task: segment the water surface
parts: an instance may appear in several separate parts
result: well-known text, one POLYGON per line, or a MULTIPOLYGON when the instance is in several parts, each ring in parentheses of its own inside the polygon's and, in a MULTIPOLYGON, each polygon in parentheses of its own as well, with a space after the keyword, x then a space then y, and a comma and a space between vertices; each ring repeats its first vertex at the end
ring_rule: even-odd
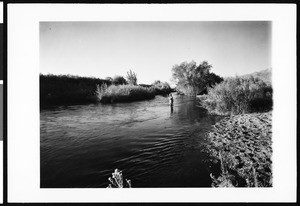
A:
POLYGON ((209 175, 210 170, 206 162, 207 156, 205 152, 206 143, 205 134, 220 117, 209 115, 197 105, 197 101, 193 98, 185 96, 174 95, 174 104, 173 109, 169 106, 167 97, 157 96, 152 100, 129 103, 120 103, 109 105, 97 104, 55 107, 42 110, 40 115, 41 159, 41 187, 46 188, 89 188, 108 187, 108 178, 116 168, 122 170, 124 178, 131 179, 133 187, 210 187, 211 181, 209 175))

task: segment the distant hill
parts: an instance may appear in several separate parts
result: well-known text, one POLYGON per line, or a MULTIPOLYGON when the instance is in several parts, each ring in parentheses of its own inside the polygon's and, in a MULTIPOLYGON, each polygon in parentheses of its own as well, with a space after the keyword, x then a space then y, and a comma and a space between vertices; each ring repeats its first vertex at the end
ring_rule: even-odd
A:
POLYGON ((272 79, 272 69, 267 69, 257 72, 252 73, 244 75, 241 75, 241 77, 246 77, 253 76, 261 79, 267 83, 270 83, 271 85, 272 79))

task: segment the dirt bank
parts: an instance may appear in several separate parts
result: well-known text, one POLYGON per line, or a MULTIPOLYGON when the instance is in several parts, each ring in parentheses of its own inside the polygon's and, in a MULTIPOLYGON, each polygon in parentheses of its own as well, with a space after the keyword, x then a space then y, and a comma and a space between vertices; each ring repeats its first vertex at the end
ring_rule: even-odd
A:
POLYGON ((261 113, 245 114, 228 117, 226 117, 214 125, 212 129, 208 134, 208 138, 210 143, 208 147, 212 157, 219 166, 219 172, 215 172, 211 175, 213 182, 212 186, 217 187, 229 187, 233 186, 240 187, 272 187, 272 129, 271 112, 261 113))

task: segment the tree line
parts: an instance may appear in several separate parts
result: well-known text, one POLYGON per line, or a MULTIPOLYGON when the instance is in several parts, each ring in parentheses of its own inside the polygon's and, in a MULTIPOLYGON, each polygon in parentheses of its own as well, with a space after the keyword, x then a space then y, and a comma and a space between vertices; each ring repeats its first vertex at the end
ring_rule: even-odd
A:
POLYGON ((158 80, 154 81, 151 85, 138 84, 137 79, 137 74, 130 69, 125 77, 117 75, 112 78, 110 77, 103 79, 91 77, 82 77, 71 75, 66 75, 40 74, 40 107, 42 108, 50 106, 91 103, 104 102, 127 102, 148 99, 154 98, 157 95, 169 94, 172 90, 170 86, 167 82, 162 82, 158 80))
MULTIPOLYGON (((272 108, 272 89, 271 85, 260 78, 251 76, 231 78, 226 80, 211 71, 212 65, 205 61, 203 61, 198 64, 194 61, 189 62, 184 62, 175 65, 171 68, 172 74, 172 80, 176 85, 176 91, 181 94, 190 95, 202 95, 202 105, 208 110, 218 114, 239 113, 258 111, 272 108)), ((117 75, 103 79, 88 77, 81 77, 69 75, 46 75, 40 74, 40 102, 41 108, 45 106, 67 104, 77 104, 103 102, 128 102, 154 98, 157 95, 164 95, 174 91, 167 82, 163 82, 158 79, 149 85, 143 84, 138 84, 138 76, 134 71, 129 70, 125 77, 117 75)), ((264 72, 264 78, 269 74, 264 72)))

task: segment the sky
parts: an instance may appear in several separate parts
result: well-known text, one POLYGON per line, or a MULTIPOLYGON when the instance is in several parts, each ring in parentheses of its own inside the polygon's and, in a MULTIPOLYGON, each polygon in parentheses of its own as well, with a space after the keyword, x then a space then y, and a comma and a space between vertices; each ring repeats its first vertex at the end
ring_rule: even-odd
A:
POLYGON ((271 62, 271 22, 256 21, 250 22, 204 22, 198 21, 184 22, 152 22, 40 22, 40 73, 45 74, 67 74, 100 78, 113 77, 117 75, 125 76, 130 69, 137 74, 138 84, 150 84, 157 80, 166 81, 172 84, 171 80, 172 74, 172 67, 185 61, 189 62, 193 60, 198 64, 205 60, 212 65, 212 72, 223 77, 247 74, 272 67, 271 62))

